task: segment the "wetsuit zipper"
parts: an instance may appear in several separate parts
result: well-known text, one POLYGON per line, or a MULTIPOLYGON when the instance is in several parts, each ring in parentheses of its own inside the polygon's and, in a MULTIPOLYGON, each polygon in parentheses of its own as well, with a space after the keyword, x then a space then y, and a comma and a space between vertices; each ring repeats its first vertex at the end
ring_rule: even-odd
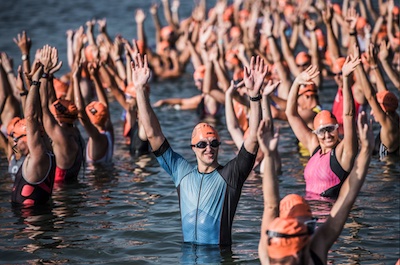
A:
POLYGON ((195 240, 197 243, 197 230, 198 216, 199 204, 201 192, 202 184, 204 176, 204 173, 202 173, 202 175, 199 191, 196 210, 195 228, 195 240))

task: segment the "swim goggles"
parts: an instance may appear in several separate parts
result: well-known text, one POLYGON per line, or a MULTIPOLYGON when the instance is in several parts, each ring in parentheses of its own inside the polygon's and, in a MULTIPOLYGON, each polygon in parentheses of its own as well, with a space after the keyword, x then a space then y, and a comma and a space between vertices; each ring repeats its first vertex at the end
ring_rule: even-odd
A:
POLYGON ((339 125, 337 124, 330 124, 332 125, 327 125, 323 127, 321 127, 315 130, 313 130, 313 133, 317 135, 321 136, 325 134, 325 132, 331 133, 336 130, 338 129, 339 125))
POLYGON ((194 145, 190 145, 193 147, 195 147, 201 149, 205 149, 208 145, 212 148, 218 148, 221 143, 217 140, 213 140, 209 143, 208 143, 205 141, 201 141, 194 145))

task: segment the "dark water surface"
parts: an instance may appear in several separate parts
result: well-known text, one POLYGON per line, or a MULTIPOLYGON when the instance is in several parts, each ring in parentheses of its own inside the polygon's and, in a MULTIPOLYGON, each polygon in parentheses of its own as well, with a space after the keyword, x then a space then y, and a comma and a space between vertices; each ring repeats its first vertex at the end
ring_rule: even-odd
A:
MULTIPOLYGON (((116 134, 114 164, 108 168, 86 169, 76 184, 55 189, 52 203, 49 207, 32 212, 28 212, 12 208, 9 201, 12 181, 7 172, 7 162, 5 156, 0 156, 0 264, 211 264, 259 264, 257 250, 262 209, 261 177, 255 173, 246 181, 233 226, 233 244, 231 249, 220 250, 215 248, 182 244, 182 239, 177 194, 170 178, 158 165, 152 156, 131 157, 123 141, 120 121, 121 108, 114 100, 111 105, 116 134)), ((48 0, 40 1, 18 0, 10 1, 2 0, 0 4, 0 51, 4 51, 14 58, 16 64, 20 64, 20 52, 11 39, 25 29, 33 40, 32 53, 47 43, 58 48, 61 60, 65 63, 60 73, 67 72, 65 33, 67 29, 75 29, 91 18, 107 18, 107 30, 113 38, 118 32, 130 40, 136 36, 134 14, 135 8, 144 8, 147 14, 151 1, 125 1, 88 0, 64 1, 48 0)), ((345 228, 329 254, 329 264, 394 264, 399 257, 399 190, 400 164, 392 165, 373 158, 367 179, 347 221, 345 228)), ((304 194, 303 166, 308 160, 298 154, 293 133, 286 123, 276 122, 281 127, 280 150, 283 166, 283 173, 280 177, 281 196, 291 193, 304 194)), ((193 162, 195 157, 188 146, 191 130, 198 120, 195 111, 177 111, 171 108, 156 109, 164 132, 174 149, 193 162)), ((151 101, 173 96, 193 96, 196 92, 189 67, 187 73, 179 80, 152 84, 151 101)), ((224 119, 220 119, 217 124, 223 143, 220 152, 220 161, 223 165, 234 156, 236 150, 227 132, 224 119)), ((311 201, 313 212, 322 222, 332 205, 330 201, 311 201)), ((327 80, 328 85, 321 95, 322 103, 329 109, 335 93, 334 84, 327 80)), ((189 15, 194 2, 181 0, 181 17, 189 15)), ((148 15, 145 25, 150 40, 153 27, 151 19, 148 15)))

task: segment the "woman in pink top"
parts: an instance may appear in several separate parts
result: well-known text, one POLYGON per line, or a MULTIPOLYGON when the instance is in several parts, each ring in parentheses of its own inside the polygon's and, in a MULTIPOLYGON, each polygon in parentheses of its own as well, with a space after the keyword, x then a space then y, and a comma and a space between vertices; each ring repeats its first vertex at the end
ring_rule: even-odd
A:
POLYGON ((355 121, 354 116, 354 104, 349 82, 352 72, 358 67, 362 67, 360 64, 360 58, 351 55, 347 57, 342 69, 344 85, 343 94, 344 102, 343 106, 344 120, 344 138, 340 140, 338 130, 339 125, 335 117, 331 112, 324 110, 316 115, 313 122, 314 130, 310 129, 298 113, 296 104, 298 92, 300 86, 309 84, 314 77, 319 74, 317 67, 311 66, 301 73, 294 81, 288 97, 286 113, 289 123, 299 141, 305 146, 312 155, 305 169, 304 175, 306 182, 306 192, 313 193, 328 197, 337 197, 339 191, 342 184, 347 177, 353 166, 357 151, 357 138, 355 121))

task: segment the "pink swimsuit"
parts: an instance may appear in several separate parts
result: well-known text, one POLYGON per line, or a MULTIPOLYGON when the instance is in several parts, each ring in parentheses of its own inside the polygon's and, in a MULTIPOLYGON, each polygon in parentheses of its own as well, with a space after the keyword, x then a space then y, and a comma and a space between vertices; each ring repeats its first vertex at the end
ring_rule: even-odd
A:
POLYGON ((314 152, 307 164, 304 171, 304 176, 306 183, 306 191, 318 194, 322 196, 331 197, 337 197, 340 189, 341 185, 347 177, 349 173, 343 170, 343 169, 338 162, 335 153, 335 148, 325 154, 321 154, 321 149, 319 146, 314 152))

